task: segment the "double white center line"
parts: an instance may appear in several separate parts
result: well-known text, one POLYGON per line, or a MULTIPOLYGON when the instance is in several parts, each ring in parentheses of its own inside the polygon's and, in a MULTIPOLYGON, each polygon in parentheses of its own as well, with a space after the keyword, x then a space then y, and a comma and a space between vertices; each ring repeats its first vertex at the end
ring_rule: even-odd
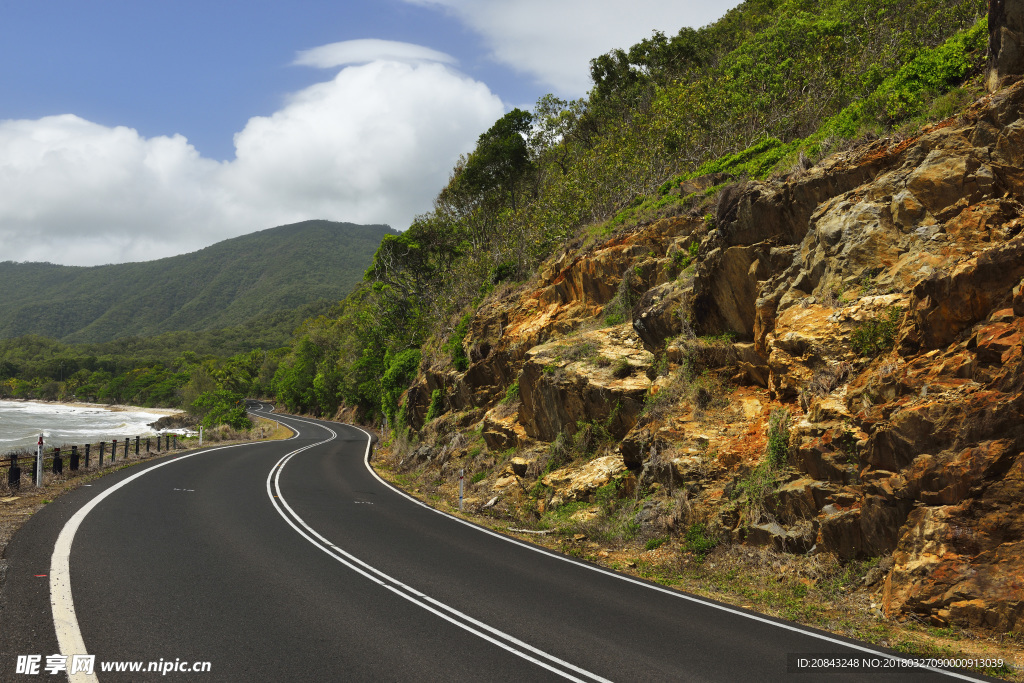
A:
POLYGON ((288 504, 280 488, 280 474, 290 459, 302 452, 337 438, 337 433, 325 426, 317 424, 316 426, 327 430, 331 436, 324 440, 296 450, 284 456, 274 466, 267 478, 267 494, 278 513, 301 536, 337 561, 371 581, 445 620, 489 642, 566 679, 583 683, 591 681, 611 683, 606 679, 547 653, 495 628, 481 622, 403 583, 372 566, 332 543, 309 526, 288 504))

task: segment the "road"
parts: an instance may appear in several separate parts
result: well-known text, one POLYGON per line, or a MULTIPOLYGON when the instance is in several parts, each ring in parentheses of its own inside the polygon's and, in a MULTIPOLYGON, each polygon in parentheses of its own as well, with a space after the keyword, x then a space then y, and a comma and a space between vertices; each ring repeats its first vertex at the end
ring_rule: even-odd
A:
MULTIPOLYGON (((96 656, 96 677, 72 677, 72 681, 426 681, 737 681, 908 680, 908 673, 789 673, 787 653, 878 655, 883 665, 893 660, 876 648, 690 596, 525 544, 431 510, 381 481, 365 463, 370 437, 360 428, 277 415, 298 434, 290 440, 207 449, 122 470, 69 493, 29 519, 5 552, 9 567, 0 602, 0 681, 60 680, 64 675, 15 675, 16 655, 28 655, 79 654, 79 647, 96 656), (138 661, 163 666, 208 663, 209 672, 139 673, 100 672, 102 663, 138 661)), ((909 676, 912 681, 959 680, 965 676, 925 671, 909 676)))

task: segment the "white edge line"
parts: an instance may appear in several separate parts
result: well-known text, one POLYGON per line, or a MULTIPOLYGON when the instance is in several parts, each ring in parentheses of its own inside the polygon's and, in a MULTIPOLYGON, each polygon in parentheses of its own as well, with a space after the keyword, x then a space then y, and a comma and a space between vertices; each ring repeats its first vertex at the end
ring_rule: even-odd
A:
MULTIPOLYGON (((100 502, 120 488, 140 477, 162 467, 199 455, 219 450, 255 444, 244 443, 204 449, 153 465, 125 479, 102 492, 77 511, 65 524, 57 538, 51 558, 49 577, 51 609, 60 653, 66 657, 78 654, 88 654, 75 611, 70 579, 70 552, 77 531, 84 519, 100 502)), ((98 683, 97 675, 80 672, 73 674, 68 671, 68 680, 72 683, 98 683)), ((298 436, 298 432, 284 442, 298 436)))
MULTIPOLYGON (((581 683, 587 682, 496 639, 422 602, 425 600, 495 635, 560 665, 601 683, 613 683, 607 679, 558 658, 495 628, 481 622, 395 579, 333 544, 307 524, 287 503, 280 489, 279 477, 284 467, 292 457, 306 450, 330 441, 337 437, 337 433, 324 425, 289 416, 293 420, 325 429, 333 435, 329 438, 284 455, 272 468, 267 480, 267 493, 276 510, 299 535, 345 566, 422 608, 471 633, 520 657, 569 680, 581 683), (353 564, 354 562, 385 579, 381 580, 353 564), (283 507, 309 534, 298 527, 282 509, 283 507), (276 499, 273 492, 278 491, 276 499), (314 540, 310 534, 320 541, 314 540)), ((368 443, 365 459, 368 454, 372 439, 368 443)))
MULTIPOLYGON (((369 472, 380 482, 400 495, 429 510, 481 532, 555 559, 565 562, 652 590, 780 628, 803 634, 819 640, 894 660, 910 661, 903 657, 883 652, 861 645, 849 642, 804 629, 798 626, 769 619, 681 592, 646 582, 590 564, 580 562, 568 557, 527 543, 476 524, 430 506, 386 481, 370 466, 369 457, 374 437, 365 430, 355 425, 346 425, 362 432, 367 436, 368 442, 364 457, 364 464, 369 472)), ((967 681, 980 681, 980 679, 956 672, 934 667, 920 666, 913 669, 930 671, 967 681)))

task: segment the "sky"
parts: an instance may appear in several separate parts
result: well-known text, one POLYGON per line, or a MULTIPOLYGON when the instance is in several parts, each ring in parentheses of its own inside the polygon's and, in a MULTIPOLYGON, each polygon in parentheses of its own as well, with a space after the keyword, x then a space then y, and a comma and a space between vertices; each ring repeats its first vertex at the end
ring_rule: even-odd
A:
POLYGON ((658 30, 672 36, 683 26, 705 26, 739 3, 690 0, 409 0, 290 1, 246 0, 0 0, 0 261, 39 261, 84 266, 154 259, 193 251, 234 236, 313 218, 406 228, 417 214, 428 212, 459 156, 472 150, 479 135, 514 106, 528 109, 546 92, 569 100, 587 95, 590 59, 615 48, 626 48, 658 30))

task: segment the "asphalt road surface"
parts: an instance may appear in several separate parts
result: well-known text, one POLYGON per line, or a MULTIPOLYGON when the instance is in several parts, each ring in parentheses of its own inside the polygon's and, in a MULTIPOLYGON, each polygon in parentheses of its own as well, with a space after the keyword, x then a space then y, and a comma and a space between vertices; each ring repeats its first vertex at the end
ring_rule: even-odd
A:
POLYGON ((0 681, 67 680, 67 673, 46 673, 47 655, 94 654, 94 675, 74 674, 72 681, 605 681, 944 681, 981 678, 934 671, 908 672, 890 652, 667 589, 525 544, 431 510, 380 481, 366 463, 371 436, 356 427, 276 415, 298 433, 290 440, 206 449, 127 468, 67 494, 29 519, 4 553, 9 566, 0 600, 0 681), (795 655, 814 661, 829 656, 846 665, 853 656, 872 659, 877 669, 861 673, 791 670, 795 655), (18 656, 40 655, 39 674, 17 674, 18 656), (139 662, 142 672, 102 670, 139 662), (151 661, 162 671, 145 671, 151 661))

